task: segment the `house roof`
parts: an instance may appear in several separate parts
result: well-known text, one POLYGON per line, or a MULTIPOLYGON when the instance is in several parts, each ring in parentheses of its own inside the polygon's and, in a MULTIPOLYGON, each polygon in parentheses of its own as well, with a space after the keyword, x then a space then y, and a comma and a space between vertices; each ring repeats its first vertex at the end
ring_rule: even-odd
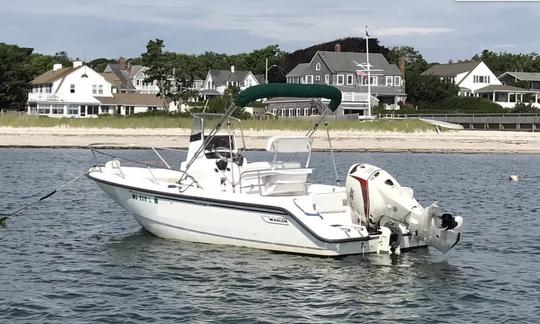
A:
POLYGON ((506 75, 509 75, 519 80, 524 81, 540 81, 540 73, 536 72, 506 72, 499 76, 499 78, 500 78, 506 75))
POLYGON ((507 85, 489 85, 487 86, 479 89, 474 92, 477 93, 491 93, 495 92, 522 93, 539 93, 539 91, 538 91, 527 89, 520 88, 507 85))
POLYGON ((472 61, 468 62, 464 62, 445 64, 437 64, 433 66, 427 70, 422 73, 422 75, 434 75, 438 76, 445 77, 455 76, 459 74, 471 71, 478 66, 481 62, 472 61))
POLYGON ((123 93, 116 93, 111 97, 94 97, 98 100, 104 105, 111 105, 134 106, 161 106, 162 104, 161 99, 155 95, 151 94, 124 93, 123 93))
POLYGON ((198 92, 202 95, 210 95, 221 96, 221 93, 218 91, 214 89, 203 89, 198 92))
POLYGON ((50 70, 38 76, 33 80, 32 79, 31 84, 35 85, 44 84, 49 84, 54 82, 55 81, 65 77, 74 71, 80 68, 81 67, 72 68, 74 67, 66 67, 55 71, 54 70, 50 70))
POLYGON ((101 74, 105 77, 104 73, 105 74, 111 73, 115 75, 118 81, 113 84, 122 90, 134 90, 136 89, 132 81, 135 75, 146 67, 139 65, 131 65, 126 69, 122 69, 120 64, 108 64, 104 71, 105 72, 101 74))
MULTIPOLYGON (((341 72, 352 72, 358 69, 357 63, 365 63, 367 59, 366 53, 346 52, 322 51, 318 51, 316 54, 320 55, 332 73, 341 72)), ((372 65, 373 69, 377 69, 382 70, 382 73, 386 75, 402 75, 402 74, 398 67, 394 64, 390 64, 381 53, 370 53, 369 58, 370 65, 372 65)))
POLYGON ((221 85, 225 85, 229 82, 235 82, 242 83, 251 71, 238 71, 232 72, 229 70, 208 70, 212 78, 214 85, 218 86, 221 85))
POLYGON ((99 74, 105 78, 105 80, 112 84, 112 86, 116 87, 117 89, 121 89, 122 81, 117 75, 111 72, 105 72, 103 73, 99 74))
POLYGON ((304 75, 305 73, 306 68, 309 66, 309 63, 300 63, 287 74, 287 76, 295 76, 304 75))

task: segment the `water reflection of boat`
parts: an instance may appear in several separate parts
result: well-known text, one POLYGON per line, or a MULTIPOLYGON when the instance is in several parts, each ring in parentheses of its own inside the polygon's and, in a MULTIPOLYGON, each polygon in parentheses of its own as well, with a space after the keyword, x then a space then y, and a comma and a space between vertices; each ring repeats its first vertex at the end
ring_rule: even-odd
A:
MULTIPOLYGON (((195 114, 187 157, 179 170, 173 170, 157 151, 153 149, 166 167, 162 168, 146 165, 139 167, 125 165, 121 159, 115 158, 102 165, 96 160, 96 166, 90 169, 88 176, 118 203, 132 213, 141 226, 158 237, 216 244, 225 244, 304 254, 331 256, 367 253, 398 253, 403 250, 431 245, 445 253, 459 241, 462 218, 440 213, 435 205, 424 208, 415 200, 412 189, 403 187, 387 172, 375 166, 361 163, 352 165, 347 173, 346 186, 309 183, 309 179, 314 170, 309 167, 313 134, 324 119, 340 105, 341 93, 335 87, 312 85, 269 84, 252 87, 240 93, 235 102, 225 114, 195 114), (268 139, 266 149, 274 158, 264 162, 250 162, 241 154, 245 146, 240 121, 230 116, 237 107, 244 107, 254 100, 278 96, 325 98, 330 100, 327 106, 317 100, 321 115, 314 127, 304 136, 285 137, 275 136, 268 139)), ((97 144, 92 147, 94 157, 103 152, 97 144)))

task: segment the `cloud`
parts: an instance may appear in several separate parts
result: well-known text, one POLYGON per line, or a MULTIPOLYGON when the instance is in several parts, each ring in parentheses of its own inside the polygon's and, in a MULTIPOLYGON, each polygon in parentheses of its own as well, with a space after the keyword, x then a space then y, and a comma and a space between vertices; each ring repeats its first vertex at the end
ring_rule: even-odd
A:
POLYGON ((376 36, 405 36, 424 35, 428 35, 445 33, 449 33, 455 30, 451 28, 429 27, 384 27, 373 31, 376 36))

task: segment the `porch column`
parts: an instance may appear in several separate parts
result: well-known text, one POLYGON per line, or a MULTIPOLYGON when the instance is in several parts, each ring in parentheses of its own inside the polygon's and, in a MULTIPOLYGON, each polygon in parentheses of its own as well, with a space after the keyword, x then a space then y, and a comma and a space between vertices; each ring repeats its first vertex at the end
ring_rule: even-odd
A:
POLYGON ((493 92, 492 97, 493 98, 492 101, 495 102, 496 100, 496 94, 497 93, 493 92))
POLYGON ((535 93, 535 103, 538 103, 538 93, 535 93))

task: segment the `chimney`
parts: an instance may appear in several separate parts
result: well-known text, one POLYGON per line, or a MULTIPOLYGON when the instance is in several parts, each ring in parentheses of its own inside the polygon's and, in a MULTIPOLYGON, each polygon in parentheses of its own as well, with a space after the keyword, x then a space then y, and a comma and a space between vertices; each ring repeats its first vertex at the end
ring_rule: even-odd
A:
POLYGON ((449 59, 448 64, 453 64, 453 60, 451 59, 449 59))
POLYGON ((77 68, 83 65, 83 62, 81 61, 74 61, 73 64, 73 68, 77 68))
POLYGON ((341 52, 341 46, 338 42, 337 44, 336 42, 334 51, 337 52, 341 52))
POLYGON ((117 62, 117 63, 119 66, 121 70, 127 70, 128 68, 128 64, 126 59, 122 57, 120 57, 117 62))
POLYGON ((53 67, 53 71, 57 71, 63 68, 62 64, 54 64, 53 67))
POLYGON ((235 73, 235 66, 233 65, 231 65, 230 69, 231 73, 235 73))

